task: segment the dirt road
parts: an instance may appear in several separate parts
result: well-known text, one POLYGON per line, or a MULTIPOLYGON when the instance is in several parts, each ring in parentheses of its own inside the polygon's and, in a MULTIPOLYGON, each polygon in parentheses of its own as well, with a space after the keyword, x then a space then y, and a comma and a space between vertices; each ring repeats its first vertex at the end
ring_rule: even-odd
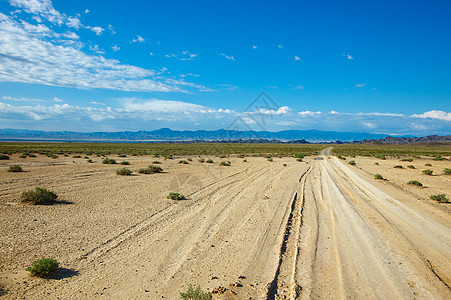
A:
MULTIPOLYGON (((43 207, 11 206, 11 194, 30 182, 38 180, 31 170, 29 179, 21 177, 17 184, 4 185, 2 225, 3 231, 2 247, 9 245, 10 251, 0 251, 2 258, 0 283, 8 289, 5 297, 35 299, 85 299, 89 298, 124 299, 177 299, 190 283, 214 293, 214 299, 345 299, 451 299, 451 216, 447 211, 428 206, 399 190, 394 197, 384 184, 367 178, 357 170, 353 170, 331 155, 329 149, 318 156, 299 163, 290 158, 276 159, 272 163, 260 158, 249 158, 247 163, 232 158, 232 167, 203 166, 194 163, 183 167, 173 162, 165 162, 164 168, 168 173, 153 177, 137 176, 123 179, 111 174, 101 166, 91 166, 93 175, 87 181, 67 165, 59 169, 55 178, 46 170, 49 183, 70 182, 64 195, 74 203, 67 206, 43 207), (75 270, 74 274, 50 280, 31 278, 24 272, 23 260, 30 260, 37 249, 58 258, 67 272, 75 270), (27 220, 37 214, 49 224, 33 228, 36 238, 52 230, 63 232, 50 241, 34 240, 26 235, 30 226, 27 220), (164 196, 174 183, 176 187, 189 192, 187 201, 168 202, 164 196), (115 191, 99 189, 99 182, 118 187, 115 191), (68 236, 84 236, 85 243, 76 238, 67 240, 68 236), (77 200, 81 192, 86 200, 77 200), (27 251, 16 251, 25 247, 27 251)), ((137 166, 149 163, 136 161, 137 166)))

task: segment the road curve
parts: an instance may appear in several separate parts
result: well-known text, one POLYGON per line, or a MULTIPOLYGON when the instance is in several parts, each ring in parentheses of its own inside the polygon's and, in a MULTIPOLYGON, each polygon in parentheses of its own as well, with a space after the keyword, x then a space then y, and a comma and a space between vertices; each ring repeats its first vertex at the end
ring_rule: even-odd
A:
POLYGON ((296 264, 296 284, 302 288, 300 295, 292 294, 290 298, 355 299, 451 299, 451 227, 448 219, 444 220, 433 219, 425 215, 419 210, 397 200, 363 179, 336 158, 330 155, 330 149, 326 149, 321 158, 313 162, 303 188, 303 199, 302 224, 299 240, 299 254, 296 264))

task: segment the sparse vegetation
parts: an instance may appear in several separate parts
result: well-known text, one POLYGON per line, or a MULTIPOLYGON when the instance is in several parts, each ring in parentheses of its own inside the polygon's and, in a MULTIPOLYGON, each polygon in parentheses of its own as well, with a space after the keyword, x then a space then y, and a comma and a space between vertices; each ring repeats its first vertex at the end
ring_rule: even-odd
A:
POLYGON ((186 200, 186 197, 183 195, 178 193, 172 192, 167 196, 167 199, 178 200, 186 200))
POLYGON ((181 160, 177 163, 182 164, 189 164, 189 162, 185 160, 181 160))
POLYGON ((151 163, 155 164, 161 164, 161 162, 157 160, 156 160, 151 163))
POLYGON ((23 172, 23 170, 21 166, 19 165, 13 165, 9 167, 8 171, 11 172, 23 172))
POLYGON ((185 292, 180 292, 180 297, 183 299, 202 300, 210 300, 212 299, 212 295, 208 292, 205 292, 201 291, 200 286, 198 286, 194 289, 191 284, 190 284, 187 291, 185 292))
POLYGON ((438 156, 434 156, 436 157, 432 159, 435 161, 441 161, 446 159, 444 158, 440 155, 436 155, 438 156))
POLYGON ((207 161, 206 159, 206 163, 214 163, 212 159, 208 159, 207 161))
POLYGON ((127 161, 123 161, 119 164, 124 165, 129 165, 131 164, 127 161))
POLYGON ((353 160, 352 160, 347 163, 351 165, 356 165, 356 162, 353 160))
POLYGON ((431 194, 430 199, 433 200, 443 203, 448 203, 450 202, 448 198, 446 198, 446 194, 438 194, 436 195, 432 195, 431 194))
POLYGON ((403 158, 405 159, 401 159, 401 161, 410 162, 414 161, 413 160, 412 158, 403 158))
POLYGON ((423 173, 426 175, 432 175, 433 174, 433 170, 427 169, 426 170, 422 170, 422 174, 423 173))
POLYGON ((401 165, 395 165, 394 168, 398 168, 402 169, 404 167, 401 165))
POLYGON ((124 168, 116 170, 116 174, 119 175, 127 176, 132 174, 132 171, 126 168, 124 168))
POLYGON ((408 165, 407 168, 414 169, 415 169, 415 166, 412 165, 408 165))
POLYGON ((74 155, 76 156, 72 156, 72 158, 81 158, 81 155, 74 155))
POLYGON ((116 164, 116 160, 114 159, 110 159, 106 158, 101 162, 104 164, 116 164))
POLYGON ((28 202, 36 205, 47 204, 55 203, 58 196, 52 191, 39 187, 35 187, 35 190, 25 191, 21 194, 21 198, 20 196, 22 202, 28 202))
POLYGON ((93 160, 91 159, 87 159, 88 164, 89 163, 93 163, 93 160))
POLYGON ((124 158, 128 156, 125 154, 120 154, 119 153, 118 157, 124 158))
POLYGON ((222 163, 221 161, 219 165, 222 166, 230 166, 231 164, 231 162, 230 161, 224 162, 226 161, 222 161, 222 163))
POLYGON ((302 162, 303 161, 302 158, 297 158, 296 161, 298 162, 302 162))
POLYGON ((383 180, 384 180, 383 176, 379 174, 375 174, 374 177, 374 179, 383 180))
POLYGON ((432 166, 432 164, 428 163, 426 163, 425 166, 432 166))
POLYGON ((379 165, 379 163, 377 162, 375 162, 375 165, 379 165))
POLYGON ((413 185, 421 187, 422 186, 424 185, 418 181, 414 180, 412 180, 408 182, 409 185, 413 185))
POLYGON ((273 162, 273 159, 271 158, 267 158, 267 161, 272 162, 273 162))
POLYGON ((444 170, 444 174, 447 175, 451 175, 451 169, 449 168, 445 168, 444 170))
POLYGON ((200 158, 197 160, 201 163, 204 163, 205 161, 205 159, 204 158, 200 158))
POLYGON ((286 167, 287 165, 288 164, 284 163, 283 166, 286 167))
POLYGON ((141 169, 137 172, 141 174, 147 174, 160 173, 164 170, 160 167, 158 166, 149 165, 148 167, 144 169, 141 169))
POLYGON ((344 157, 340 155, 337 156, 339 159, 346 160, 346 157, 344 157))
POLYGON ((247 162, 247 159, 243 159, 243 162, 247 162))
POLYGON ((1 154, 0 156, 0 160, 8 160, 10 157, 7 155, 1 154))
POLYGON ((26 271, 30 272, 33 276, 44 277, 46 277, 52 274, 58 270, 59 264, 57 261, 52 258, 42 258, 33 262, 31 266, 26 269, 26 271))

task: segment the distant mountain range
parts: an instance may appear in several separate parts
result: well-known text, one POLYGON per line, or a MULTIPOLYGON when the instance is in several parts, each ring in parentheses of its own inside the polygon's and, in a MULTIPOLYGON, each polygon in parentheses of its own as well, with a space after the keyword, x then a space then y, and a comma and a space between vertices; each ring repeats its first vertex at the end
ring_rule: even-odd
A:
POLYGON ((366 133, 325 131, 309 130, 288 130, 275 132, 265 131, 245 131, 227 130, 223 129, 210 131, 205 130, 189 131, 178 131, 165 128, 151 131, 138 131, 134 132, 130 131, 114 132, 86 132, 60 131, 44 131, 30 130, 8 129, 0 129, 0 139, 47 140, 74 141, 157 141, 216 141, 245 140, 270 140, 287 141, 304 140, 308 142, 332 142, 336 141, 351 142, 366 139, 377 139, 386 137, 386 135, 366 133))
POLYGON ((173 130, 166 128, 150 131, 95 132, 51 131, 24 130, 16 129, 0 129, 0 140, 22 140, 45 141, 102 142, 150 142, 165 141, 174 142, 178 141, 191 142, 219 141, 228 142, 243 142, 266 143, 284 142, 293 143, 355 143, 359 144, 368 143, 376 143, 399 144, 440 142, 451 143, 451 136, 441 136, 433 135, 425 137, 395 137, 379 134, 348 132, 321 131, 315 130, 288 130, 275 132, 265 131, 245 131, 227 130, 223 129, 210 131, 204 130, 191 131, 187 130, 181 131, 173 130))

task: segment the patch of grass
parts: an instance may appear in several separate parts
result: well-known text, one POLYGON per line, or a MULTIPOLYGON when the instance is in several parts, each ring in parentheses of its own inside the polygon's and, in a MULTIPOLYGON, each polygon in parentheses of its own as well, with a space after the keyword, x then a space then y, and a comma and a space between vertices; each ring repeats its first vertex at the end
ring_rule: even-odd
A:
POLYGON ((405 159, 401 159, 401 161, 411 162, 414 160, 411 158, 403 158, 405 159))
POLYGON ((198 286, 195 288, 193 288, 191 284, 190 284, 187 291, 185 292, 180 292, 180 295, 181 299, 203 300, 210 300, 212 299, 212 295, 208 292, 205 292, 201 291, 200 286, 198 286))
POLYGON ((407 184, 411 185, 420 186, 420 187, 424 185, 418 181, 414 180, 412 180, 407 183, 407 184))
POLYGON ((431 194, 430 199, 433 200, 443 203, 448 203, 450 202, 449 199, 446 198, 446 194, 438 194, 436 195, 432 195, 431 194))
POLYGON ((110 159, 106 158, 101 162, 104 164, 116 164, 116 160, 114 159, 110 159))
POLYGON ((132 171, 126 168, 124 168, 116 170, 116 174, 119 175, 127 176, 132 174, 132 171))
POLYGON ((129 165, 131 164, 127 161, 123 161, 119 164, 124 165, 129 165))
POLYGON ((292 156, 295 158, 300 158, 301 159, 305 157, 305 154, 300 153, 296 153, 292 156))
POLYGON ((394 168, 398 168, 402 169, 404 167, 401 165, 395 165, 394 168))
POLYGON ((1 154, 0 156, 0 160, 8 160, 10 157, 7 155, 1 154))
POLYGON ((218 164, 221 166, 230 166, 231 164, 231 162, 230 161, 224 162, 226 161, 223 161, 218 164))
POLYGON ((423 173, 426 175, 432 175, 433 174, 433 170, 427 169, 426 170, 422 170, 422 174, 423 173))
POLYGON ((352 160, 347 163, 351 165, 356 165, 356 162, 353 160, 352 160))
POLYGON ((375 174, 374 177, 374 179, 384 180, 383 176, 379 174, 375 174))
POLYGON ((36 205, 55 203, 58 196, 52 191, 39 187, 35 187, 35 190, 25 191, 21 194, 21 198, 20 196, 22 202, 29 202, 36 205))
POLYGON ((189 162, 185 160, 181 160, 177 163, 182 164, 189 164, 189 162))
POLYGON ((59 264, 57 261, 52 258, 42 258, 33 262, 31 266, 26 269, 26 271, 30 272, 33 276, 44 277, 46 277, 52 274, 58 270, 59 264))
POLYGON ((186 197, 183 195, 178 193, 172 192, 167 196, 167 199, 178 200, 186 200, 186 197))
POLYGON ((451 169, 449 168, 445 168, 444 170, 444 174, 447 175, 451 175, 451 169))
POLYGON ((23 170, 21 166, 19 165, 13 165, 9 167, 8 171, 11 172, 23 172, 23 170))
POLYGON ((414 169, 415 169, 415 166, 412 165, 408 165, 407 168, 414 169))
POLYGON ((169 155, 165 156, 165 159, 173 159, 173 156, 172 155, 169 155))
POLYGON ((206 159, 206 163, 214 163, 212 159, 208 159, 207 161, 206 159))

